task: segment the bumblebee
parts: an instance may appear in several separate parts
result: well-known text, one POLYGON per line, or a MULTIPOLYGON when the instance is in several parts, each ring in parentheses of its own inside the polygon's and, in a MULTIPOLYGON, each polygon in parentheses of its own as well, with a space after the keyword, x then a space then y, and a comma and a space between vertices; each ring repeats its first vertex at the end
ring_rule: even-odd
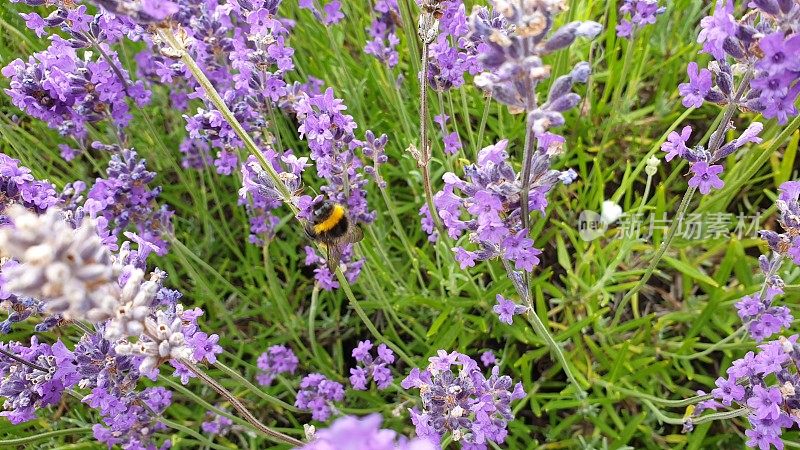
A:
POLYGON ((335 271, 339 264, 345 244, 359 242, 363 237, 363 231, 349 219, 346 208, 339 204, 325 200, 318 200, 312 207, 312 214, 311 221, 305 226, 305 233, 310 239, 325 246, 327 257, 327 264, 331 272, 335 271))

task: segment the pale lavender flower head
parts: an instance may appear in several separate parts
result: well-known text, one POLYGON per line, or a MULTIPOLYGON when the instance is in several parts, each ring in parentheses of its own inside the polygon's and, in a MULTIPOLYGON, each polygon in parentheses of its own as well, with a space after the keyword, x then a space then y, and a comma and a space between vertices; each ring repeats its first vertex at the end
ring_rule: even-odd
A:
POLYGON ((473 41, 481 42, 479 58, 485 71, 474 78, 476 85, 490 94, 498 101, 507 105, 511 112, 527 112, 533 116, 528 119, 535 132, 542 133, 549 127, 562 125, 564 121, 562 113, 578 104, 580 97, 571 91, 574 83, 586 83, 590 71, 589 64, 579 62, 569 74, 558 78, 552 85, 546 102, 541 105, 537 104, 535 90, 537 84, 550 76, 550 68, 543 63, 541 57, 569 46, 579 37, 593 38, 602 30, 601 25, 595 22, 570 22, 547 37, 555 17, 561 10, 562 2, 504 2, 495 2, 496 7, 506 22, 487 21, 488 13, 479 9, 472 14, 470 21, 473 41))
POLYGON ((698 107, 702 106, 705 97, 711 92, 712 84, 711 72, 707 69, 698 70, 698 64, 692 61, 688 66, 689 82, 680 84, 679 91, 683 99, 683 105, 686 107, 698 107))
POLYGON ((298 447, 294 450, 325 450, 338 449, 361 450, 434 450, 438 447, 426 439, 418 439, 408 440, 403 437, 399 437, 395 431, 380 428, 382 418, 377 414, 372 414, 361 418, 346 416, 339 418, 328 428, 318 431, 311 442, 301 447, 298 447))

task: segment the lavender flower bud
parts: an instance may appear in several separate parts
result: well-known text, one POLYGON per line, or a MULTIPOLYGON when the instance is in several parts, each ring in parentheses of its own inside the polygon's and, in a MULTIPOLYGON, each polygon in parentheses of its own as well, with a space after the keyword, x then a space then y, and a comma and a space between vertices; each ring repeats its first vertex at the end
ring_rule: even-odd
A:
POLYGON ((718 89, 712 89, 705 95, 704 100, 714 103, 720 103, 726 100, 726 96, 723 92, 718 89))
POLYGON ((0 229, 0 249, 21 263, 4 272, 6 290, 26 296, 39 298, 45 301, 45 307, 49 312, 61 314, 67 319, 84 320, 98 322, 108 319, 113 313, 116 302, 115 292, 116 284, 111 255, 96 232, 94 222, 86 219, 76 231, 63 220, 58 210, 52 208, 42 215, 38 215, 16 204, 6 211, 15 226, 0 229))
POLYGON ((775 16, 780 15, 780 8, 776 0, 753 0, 752 2, 755 6, 768 14, 775 16))
POLYGON ((740 41, 732 36, 729 36, 724 39, 722 46, 723 50, 731 56, 736 59, 741 59, 745 57, 745 51, 740 41))
POLYGON ((551 103, 549 105, 548 110, 558 112, 563 112, 568 110, 576 106, 580 101, 580 95, 573 93, 569 93, 556 99, 551 103))
POLYGON ((732 93, 733 87, 733 80, 731 74, 727 72, 721 71, 717 73, 717 85, 724 94, 729 97, 732 93))
POLYGON ((586 83, 591 73, 591 66, 588 62, 580 62, 575 65, 571 73, 572 78, 573 82, 582 83, 586 83))
POLYGON ((565 75, 557 78, 553 83, 550 90, 548 97, 548 102, 552 103, 552 102, 561 97, 567 94, 571 91, 573 83, 573 79, 571 75, 565 75))
POLYGON ((594 38, 602 29, 602 25, 596 22, 590 21, 583 22, 577 21, 568 24, 558 29, 543 46, 546 53, 556 51, 565 48, 573 43, 577 37, 583 37, 594 38))

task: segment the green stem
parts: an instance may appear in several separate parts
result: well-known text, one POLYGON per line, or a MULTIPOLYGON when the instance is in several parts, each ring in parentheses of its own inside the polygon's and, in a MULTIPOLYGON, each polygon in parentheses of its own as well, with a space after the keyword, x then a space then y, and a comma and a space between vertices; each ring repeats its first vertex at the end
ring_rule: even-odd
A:
POLYGON ((24 446, 40 440, 66 435, 74 435, 92 432, 92 427, 80 427, 78 428, 74 428, 51 431, 20 438, 0 440, 0 447, 5 448, 13 448, 19 446, 24 446))
POLYGON ((158 33, 164 40, 176 52, 205 92, 208 99, 217 109, 236 134, 243 142, 247 150, 258 159, 262 167, 270 178, 275 188, 280 194, 283 200, 292 210, 296 214, 298 209, 290 201, 292 194, 281 180, 278 174, 272 166, 266 159, 255 142, 227 106, 223 99, 199 66, 174 35, 171 30, 161 29, 158 33))
POLYGON ((475 147, 474 146, 475 158, 477 161, 477 155, 482 145, 490 108, 491 104, 491 95, 484 95, 484 108, 479 127, 478 135, 475 147))
MULTIPOLYGON (((573 374, 572 369, 559 344, 536 313, 532 297, 526 290, 526 292, 518 292, 528 308, 526 316, 537 335, 541 337, 557 359, 569 381, 576 389, 578 398, 582 400, 586 398, 586 393, 581 385, 573 374)), ((510 278, 513 270, 508 262, 504 260, 502 260, 510 278)), ((526 281, 526 289, 528 284, 526 281)))
POLYGON ((697 189, 695 187, 691 187, 685 192, 677 213, 671 224, 666 237, 659 247, 656 253, 653 257, 648 267, 637 284, 629 291, 625 295, 617 306, 615 315, 610 327, 614 327, 619 322, 627 304, 630 300, 647 282, 652 275, 660 260, 671 244, 680 226, 687 211, 692 197, 697 189))
POLYGON ((597 384, 607 388, 632 397, 648 401, 670 407, 683 407, 703 401, 708 400, 712 398, 711 394, 695 396, 689 398, 678 400, 669 400, 626 388, 618 386, 616 384, 605 381, 601 379, 597 379, 592 381, 593 384, 597 384))

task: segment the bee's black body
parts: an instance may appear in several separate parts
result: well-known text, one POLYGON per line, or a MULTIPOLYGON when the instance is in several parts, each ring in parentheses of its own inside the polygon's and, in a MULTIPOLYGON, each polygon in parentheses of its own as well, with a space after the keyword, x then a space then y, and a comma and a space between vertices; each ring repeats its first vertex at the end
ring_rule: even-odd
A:
POLYGON ((309 238, 325 245, 328 265, 332 272, 338 266, 344 246, 349 243, 359 242, 363 236, 361 229, 351 223, 343 206, 329 201, 319 201, 313 205, 311 221, 305 226, 305 231, 309 238))

